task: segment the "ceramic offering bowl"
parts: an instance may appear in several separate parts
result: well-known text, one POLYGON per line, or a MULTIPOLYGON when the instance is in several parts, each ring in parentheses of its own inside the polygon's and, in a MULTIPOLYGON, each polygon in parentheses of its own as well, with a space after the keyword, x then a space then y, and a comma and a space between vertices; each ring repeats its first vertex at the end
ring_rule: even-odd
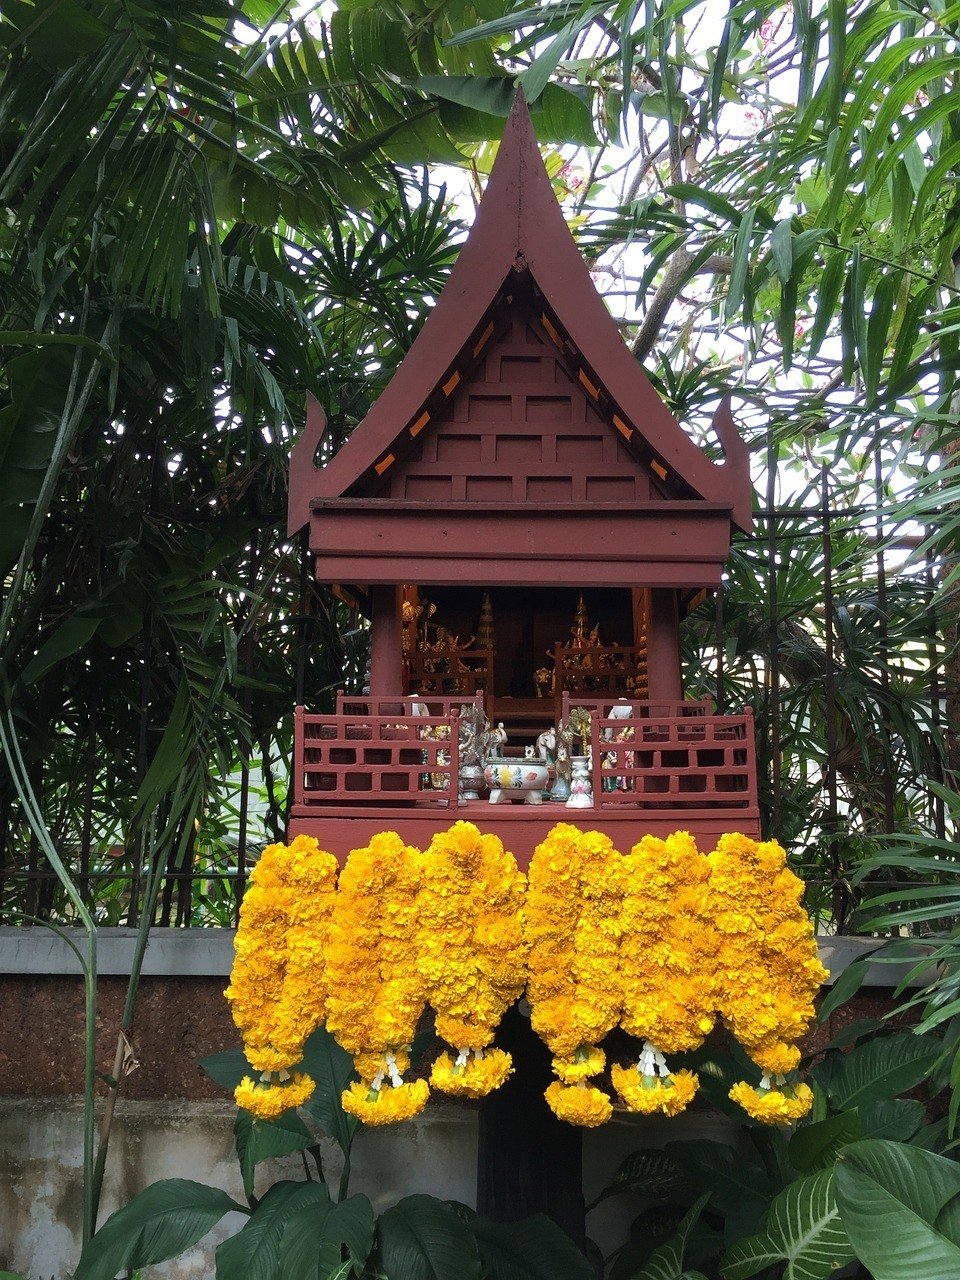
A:
POLYGON ((519 799, 528 804, 541 804, 542 792, 549 787, 551 776, 551 766, 542 760, 521 760, 490 758, 484 769, 484 778, 490 790, 489 803, 494 804, 508 803, 513 799, 519 799))

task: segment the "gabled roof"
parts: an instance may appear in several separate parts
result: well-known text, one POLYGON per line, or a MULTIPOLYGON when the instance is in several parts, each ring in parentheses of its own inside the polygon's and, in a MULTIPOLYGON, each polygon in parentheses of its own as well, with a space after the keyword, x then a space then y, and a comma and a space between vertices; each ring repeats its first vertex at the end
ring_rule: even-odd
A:
POLYGON ((658 395, 627 346, 599 294, 568 229, 543 164, 522 90, 518 91, 477 217, 437 304, 387 387, 345 444, 319 471, 313 460, 325 427, 324 413, 314 401, 309 405, 306 428, 292 451, 288 528, 295 533, 309 518, 311 500, 343 498, 359 480, 390 460, 398 439, 422 421, 425 404, 455 368, 513 272, 527 272, 582 362, 581 381, 614 406, 622 435, 646 446, 646 452, 688 491, 707 502, 729 505, 732 523, 745 530, 751 523, 752 495, 747 450, 735 427, 727 400, 722 403, 713 421, 726 457, 722 464, 713 463, 688 437, 658 395))

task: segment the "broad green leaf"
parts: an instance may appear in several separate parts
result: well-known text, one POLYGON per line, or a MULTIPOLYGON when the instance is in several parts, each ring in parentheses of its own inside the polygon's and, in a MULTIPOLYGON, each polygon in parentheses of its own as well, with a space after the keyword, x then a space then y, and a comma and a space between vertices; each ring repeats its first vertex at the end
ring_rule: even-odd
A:
POLYGON ((752 207, 744 213, 734 242, 733 261, 725 307, 725 313, 728 320, 734 319, 739 312, 744 299, 752 245, 752 234, 756 213, 752 207))
POLYGON ((252 1076, 255 1072, 240 1049, 233 1049, 210 1054, 199 1060, 200 1067, 209 1077, 229 1091, 232 1095, 244 1076, 252 1076))
MULTIPOLYGON (((522 27, 544 22, 545 9, 534 7, 505 15, 464 30, 450 37, 447 43, 453 46, 517 31, 522 27)), ((572 17, 580 7, 578 0, 561 0, 560 4, 556 5, 553 11, 560 18, 572 17)))
POLYGON ((826 1086, 832 1105, 838 1110, 851 1110, 899 1095, 918 1085, 931 1070, 941 1051, 940 1039, 933 1036, 918 1036, 908 1033, 873 1039, 856 1047, 846 1054, 838 1055, 826 1086))
POLYGON ((251 1217, 238 1234, 223 1242, 216 1250, 216 1280, 284 1280, 280 1269, 282 1240, 288 1221, 301 1210, 309 1208, 322 1215, 329 1206, 329 1196, 325 1185, 318 1182, 302 1182, 282 1181, 274 1184, 261 1199, 251 1217))
POLYGON ((840 1219, 834 1191, 834 1170, 828 1169, 792 1183, 773 1201, 761 1232, 729 1249, 722 1260, 721 1269, 724 1280, 744 1280, 776 1262, 787 1261, 784 1280, 825 1280, 855 1256, 840 1219))
POLYGON ((250 1196, 253 1190, 256 1165, 266 1159, 304 1150, 314 1144, 312 1135, 295 1111, 288 1112, 273 1121, 257 1119, 241 1108, 237 1114, 234 1127, 235 1143, 246 1194, 250 1196))
POLYGON ((960 1206, 960 1167, 956 1162, 915 1147, 887 1141, 871 1140, 849 1146, 842 1154, 836 1173, 837 1199, 844 1225, 856 1254, 876 1280, 951 1280, 960 1274, 960 1223, 956 1207, 960 1206))
MULTIPOLYGON (((820 278, 814 320, 808 339, 808 350, 811 356, 818 352, 830 328, 837 321, 837 305, 841 296, 847 263, 846 253, 838 249, 828 258, 820 278)), ((844 978, 842 974, 838 983, 844 978)))
POLYGON ((688 204, 698 205, 717 215, 735 227, 740 225, 741 215, 734 205, 721 194, 711 190, 684 183, 675 183, 666 188, 664 194, 688 204))
POLYGON ((342 1049, 325 1027, 319 1027, 309 1037, 304 1047, 302 1068, 315 1082, 315 1091, 304 1108, 326 1135, 333 1138, 344 1153, 348 1154, 360 1122, 343 1111, 340 1099, 343 1092, 355 1077, 353 1058, 342 1049))
POLYGON ((839 1007, 854 995, 860 988, 866 976, 869 960, 864 958, 847 965, 827 991, 818 1013, 818 1021, 823 1022, 839 1007))
POLYGON ((539 139, 544 142, 576 144, 586 146, 597 146, 597 140, 592 121, 589 97, 560 85, 551 83, 546 86, 540 97, 531 107, 531 116, 539 139))
POLYGON ((874 1102, 859 1109, 861 1138, 884 1139, 894 1141, 908 1141, 916 1135, 924 1121, 926 1110, 922 1102, 910 1099, 891 1099, 874 1102))
POLYGON ((472 1226, 481 1258, 485 1280, 568 1280, 592 1280, 595 1270, 563 1231, 543 1215, 537 1215, 512 1223, 497 1223, 484 1218, 475 1218, 472 1226))
POLYGON ((698 1199, 682 1219, 673 1238, 669 1241, 655 1249, 646 1264, 636 1273, 635 1280, 692 1280, 693 1273, 684 1269, 683 1262, 689 1236, 709 1199, 709 1194, 705 1194, 698 1199))
POLYGON ((667 1143, 665 1151, 695 1186, 711 1192, 711 1203, 722 1212, 734 1212, 749 1204, 759 1214, 765 1209, 770 1199, 769 1175, 758 1163, 745 1159, 741 1153, 728 1144, 706 1139, 697 1139, 667 1143))
POLYGON ((818 1122, 803 1125, 794 1132, 789 1141, 789 1158, 796 1169, 802 1173, 808 1173, 832 1166, 839 1151, 845 1146, 860 1139, 862 1135, 857 1111, 846 1111, 818 1122))
POLYGON ((687 1188, 687 1180, 682 1171, 671 1157, 661 1149, 643 1149, 629 1154, 622 1162, 610 1183, 603 1189, 590 1207, 593 1207, 609 1197, 624 1193, 633 1193, 647 1198, 668 1199, 681 1194, 687 1188))
POLYGON ((119 1271, 130 1271, 175 1257, 201 1239, 230 1211, 248 1212, 245 1207, 237 1203, 224 1191, 185 1179, 170 1179, 155 1183, 110 1217, 84 1247, 74 1280, 113 1280, 119 1271))
POLYGON ((302 1206, 286 1218, 280 1240, 278 1280, 323 1280, 342 1265, 340 1247, 326 1237, 325 1228, 333 1207, 327 1203, 302 1206))
POLYGON ((426 1195, 413 1195, 403 1199, 382 1214, 378 1224, 380 1254, 387 1277, 401 1277, 405 1280, 481 1280, 481 1267, 477 1244, 470 1227, 447 1205, 426 1195))
POLYGON ((325 1236, 334 1243, 346 1246, 351 1259, 359 1271, 367 1259, 372 1249, 375 1231, 375 1217, 371 1203, 365 1195, 357 1194, 338 1202, 334 1207, 325 1224, 325 1236))
MULTIPOLYGON (((416 87, 429 94, 437 96, 466 107, 500 117, 505 117, 510 113, 515 91, 515 83, 510 77, 438 76, 421 76, 415 81, 416 87)), ((503 128, 502 122, 498 130, 503 128)))

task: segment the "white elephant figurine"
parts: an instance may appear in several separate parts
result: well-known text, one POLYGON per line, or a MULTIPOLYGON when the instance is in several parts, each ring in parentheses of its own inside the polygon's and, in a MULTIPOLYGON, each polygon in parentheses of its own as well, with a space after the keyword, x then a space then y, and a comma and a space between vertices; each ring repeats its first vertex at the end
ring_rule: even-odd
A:
POLYGON ((536 752, 538 757, 545 760, 549 763, 555 763, 557 756, 557 749, 558 741, 556 729, 552 727, 539 735, 536 740, 536 752))

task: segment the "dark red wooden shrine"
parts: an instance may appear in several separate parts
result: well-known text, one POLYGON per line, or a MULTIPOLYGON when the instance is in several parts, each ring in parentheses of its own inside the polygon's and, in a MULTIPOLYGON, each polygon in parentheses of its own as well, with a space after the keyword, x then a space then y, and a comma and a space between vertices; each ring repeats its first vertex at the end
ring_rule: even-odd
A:
POLYGON ((371 620, 370 697, 340 697, 333 716, 297 709, 291 834, 309 833, 338 855, 365 843, 373 832, 392 828, 417 845, 459 817, 500 835, 523 862, 554 822, 566 819, 606 831, 623 850, 642 835, 684 828, 709 841, 726 830, 760 833, 753 728, 750 715, 713 715, 709 704, 683 700, 678 629, 684 612, 719 583, 733 529, 751 525, 751 496, 747 452, 725 403, 713 421, 725 458, 718 466, 694 445, 667 409, 622 340, 573 242, 542 162, 525 104, 518 95, 475 223, 440 299, 390 384, 341 449, 317 468, 326 418, 315 402, 291 459, 289 531, 307 524, 317 580, 332 585, 371 620), (504 722, 512 750, 521 749, 574 704, 590 711, 594 809, 572 810, 558 803, 497 805, 458 799, 457 715, 463 703, 480 698, 492 723, 504 722), (609 739, 618 734, 629 748, 611 756, 609 739))

